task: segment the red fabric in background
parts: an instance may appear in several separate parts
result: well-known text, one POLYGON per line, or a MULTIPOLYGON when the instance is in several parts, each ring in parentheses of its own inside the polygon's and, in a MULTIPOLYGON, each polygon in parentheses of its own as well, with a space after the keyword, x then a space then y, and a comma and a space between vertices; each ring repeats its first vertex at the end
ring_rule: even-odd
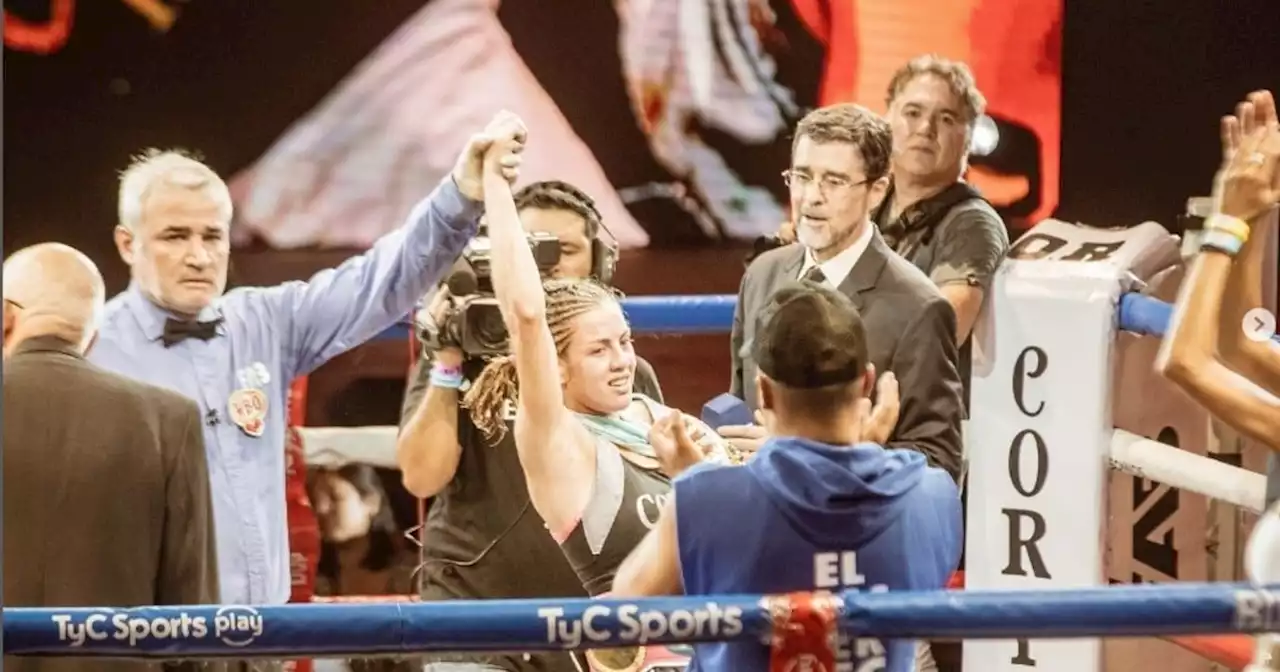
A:
MULTIPOLYGON (((306 466, 305 451, 301 436, 297 428, 305 424, 308 379, 304 376, 294 380, 290 388, 288 410, 290 426, 286 435, 286 504, 289 529, 290 559, 292 586, 290 601, 296 603, 310 603, 314 597, 316 572, 321 549, 320 531, 306 489, 306 466)), ((286 668, 298 672, 312 672, 314 663, 308 659, 288 661, 286 668)))
MULTIPOLYGON (((791 0, 795 12, 808 31, 828 49, 819 102, 824 105, 851 101, 884 113, 886 91, 879 88, 870 91, 860 88, 861 84, 888 83, 891 73, 913 56, 931 53, 968 62, 987 101, 987 113, 1028 128, 1040 142, 1041 203, 1029 218, 1032 223, 1051 215, 1059 201, 1061 122, 1062 0, 900 0, 899 9, 860 8, 857 0, 791 0), (920 30, 900 31, 902 22, 933 7, 942 22, 954 20, 958 11, 967 18, 960 30, 939 32, 939 26, 920 26, 920 30), (910 37, 892 41, 905 56, 902 61, 879 53, 868 54, 868 41, 880 34, 897 34, 910 37)), ((968 178, 997 205, 1008 205, 1027 192, 1021 176, 997 175, 974 168, 968 178)))
POLYGON ((51 0, 50 17, 44 24, 24 20, 6 9, 3 14, 4 22, 3 34, 5 47, 19 51, 44 55, 48 55, 61 50, 68 40, 72 29, 75 11, 75 0, 51 0))

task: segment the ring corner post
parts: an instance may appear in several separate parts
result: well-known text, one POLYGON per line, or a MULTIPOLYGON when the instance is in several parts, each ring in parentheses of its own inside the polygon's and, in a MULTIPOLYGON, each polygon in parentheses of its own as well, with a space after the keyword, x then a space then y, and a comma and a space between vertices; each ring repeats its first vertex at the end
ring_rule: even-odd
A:
MULTIPOLYGON (((1149 223, 1123 230, 1103 229, 1047 219, 1016 240, 993 285, 986 315, 975 335, 975 358, 972 385, 972 413, 967 430, 969 475, 966 545, 966 589, 1071 589, 1105 585, 1108 464, 1112 431, 1112 378, 1116 329, 1116 306, 1134 268, 1151 262, 1151 251, 1170 237, 1159 224, 1149 223)), ((1045 640, 1021 639, 973 641, 964 647, 964 668, 1000 672, 1102 672, 1102 645, 1098 639, 1045 640)))

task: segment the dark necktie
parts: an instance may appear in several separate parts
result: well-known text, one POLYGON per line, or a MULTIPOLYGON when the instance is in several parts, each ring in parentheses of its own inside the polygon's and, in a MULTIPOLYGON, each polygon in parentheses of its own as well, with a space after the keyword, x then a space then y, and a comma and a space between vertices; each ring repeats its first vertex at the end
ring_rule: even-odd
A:
POLYGON ((813 283, 826 286, 827 282, 827 279, 825 275, 818 266, 813 266, 803 275, 802 279, 813 283))
POLYGON ((207 341, 215 337, 217 332, 217 326, 222 322, 222 318, 206 321, 185 321, 168 318, 165 323, 162 338, 165 348, 169 347, 188 338, 196 338, 207 341))

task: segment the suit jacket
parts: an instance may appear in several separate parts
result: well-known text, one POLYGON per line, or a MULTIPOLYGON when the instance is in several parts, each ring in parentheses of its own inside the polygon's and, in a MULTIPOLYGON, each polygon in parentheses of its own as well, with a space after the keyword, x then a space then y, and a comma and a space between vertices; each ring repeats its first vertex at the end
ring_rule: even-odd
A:
MULTIPOLYGON (((39 337, 20 343, 4 365, 3 480, 4 606, 9 607, 99 606, 128 607, 147 605, 216 603, 219 596, 209 482, 200 415, 195 403, 178 394, 107 372, 85 361, 68 343, 57 338, 39 337)), ((6 672, 120 672, 158 668, 153 664, 95 659, 3 657, 6 672)), ((212 669, 212 665, 186 664, 187 669, 212 669)))
MULTIPOLYGON (((956 321, 953 309, 926 274, 888 248, 878 232, 873 230, 870 244, 839 287, 859 309, 867 331, 870 360, 878 374, 891 370, 899 380, 901 400, 900 416, 889 446, 896 448, 912 448, 926 455, 931 463, 958 478, 961 471, 961 422, 963 415, 962 383, 958 371, 958 349, 955 342, 956 321)), ((748 350, 756 328, 755 317, 780 285, 798 278, 805 254, 803 246, 794 244, 762 253, 748 268, 741 283, 732 330, 732 368, 731 393, 744 400, 753 411, 759 408, 754 380, 758 369, 748 350)))

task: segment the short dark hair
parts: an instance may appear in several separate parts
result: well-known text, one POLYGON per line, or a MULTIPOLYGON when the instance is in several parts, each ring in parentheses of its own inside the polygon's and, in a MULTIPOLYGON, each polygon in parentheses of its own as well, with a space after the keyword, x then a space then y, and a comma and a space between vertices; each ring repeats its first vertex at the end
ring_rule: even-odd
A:
POLYGON ((852 144, 856 147, 864 164, 865 178, 870 181, 878 180, 888 174, 891 152, 892 134, 888 122, 867 108, 851 103, 843 103, 818 108, 805 115, 796 126, 795 144, 803 137, 809 137, 814 143, 829 143, 840 142, 852 144))
POLYGON ((944 58, 934 53, 915 57, 894 73, 887 90, 886 105, 891 107, 896 99, 909 84, 918 77, 928 75, 936 76, 946 82, 953 93, 960 101, 965 123, 972 128, 978 118, 985 114, 986 104, 985 97, 978 88, 972 70, 963 62, 944 58))
POLYGON ((518 211, 528 208, 551 210, 563 210, 572 212, 582 217, 585 223, 585 234, 589 240, 595 239, 602 225, 602 217, 595 204, 594 200, 578 187, 559 180, 546 180, 529 184, 517 191, 514 197, 515 205, 518 211))
POLYGON ((777 289, 758 316, 750 354, 761 372, 779 387, 779 392, 787 397, 787 406, 792 409, 802 409, 812 417, 826 416, 854 401, 861 393, 860 384, 866 371, 869 357, 865 326, 857 309, 846 295, 828 287, 807 281, 795 281, 777 289))

